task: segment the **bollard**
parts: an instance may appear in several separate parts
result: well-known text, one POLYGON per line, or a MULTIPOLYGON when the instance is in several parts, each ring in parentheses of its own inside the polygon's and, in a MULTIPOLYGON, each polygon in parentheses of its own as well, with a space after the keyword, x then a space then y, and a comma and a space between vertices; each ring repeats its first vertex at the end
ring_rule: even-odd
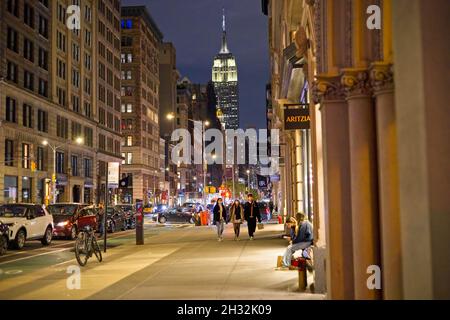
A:
POLYGON ((307 279, 306 264, 306 260, 302 258, 301 258, 299 259, 298 260, 298 277, 299 291, 303 292, 306 291, 307 285, 307 279))
POLYGON ((136 233, 136 245, 143 245, 144 243, 144 220, 143 207, 141 202, 137 202, 136 205, 136 229, 135 227, 136 233))

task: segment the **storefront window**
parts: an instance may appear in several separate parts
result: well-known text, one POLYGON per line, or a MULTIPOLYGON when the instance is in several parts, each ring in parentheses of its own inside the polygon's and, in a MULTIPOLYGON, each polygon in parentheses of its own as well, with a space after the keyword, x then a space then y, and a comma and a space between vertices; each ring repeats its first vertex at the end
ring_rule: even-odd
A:
POLYGON ((17 203, 18 199, 18 188, 17 184, 18 184, 16 176, 4 176, 4 202, 7 203, 17 203))
POLYGON ((31 190, 32 190, 31 185, 32 187, 32 179, 28 177, 22 177, 22 200, 20 200, 24 203, 30 203, 32 199, 31 190))

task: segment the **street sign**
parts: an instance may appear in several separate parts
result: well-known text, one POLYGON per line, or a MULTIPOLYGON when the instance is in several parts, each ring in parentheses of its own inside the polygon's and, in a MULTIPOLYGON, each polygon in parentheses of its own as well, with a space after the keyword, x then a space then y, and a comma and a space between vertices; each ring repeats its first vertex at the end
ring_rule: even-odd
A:
POLYGON ((118 188, 119 186, 119 162, 108 162, 108 187, 111 188, 118 188))

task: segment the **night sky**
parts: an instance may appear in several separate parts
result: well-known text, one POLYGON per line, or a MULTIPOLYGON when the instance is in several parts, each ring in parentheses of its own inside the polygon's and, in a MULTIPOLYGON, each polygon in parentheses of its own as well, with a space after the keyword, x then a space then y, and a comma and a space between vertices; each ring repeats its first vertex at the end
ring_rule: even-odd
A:
POLYGON ((122 5, 145 5, 164 35, 164 41, 174 42, 177 52, 177 67, 183 76, 187 76, 194 83, 207 83, 211 78, 211 70, 213 58, 220 50, 221 38, 222 8, 225 8, 227 19, 228 48, 236 56, 238 71, 240 98, 240 125, 242 129, 252 125, 258 128, 265 128, 266 124, 265 115, 265 86, 269 79, 268 34, 267 17, 261 12, 261 0, 122 0, 122 5))

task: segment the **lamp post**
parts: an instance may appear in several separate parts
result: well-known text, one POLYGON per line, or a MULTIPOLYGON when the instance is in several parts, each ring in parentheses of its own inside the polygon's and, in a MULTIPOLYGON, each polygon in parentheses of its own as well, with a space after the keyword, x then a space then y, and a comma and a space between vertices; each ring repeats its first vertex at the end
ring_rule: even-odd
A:
MULTIPOLYGON (((202 163, 203 183, 202 196, 204 205, 206 206, 206 194, 205 190, 206 186, 206 178, 207 166, 205 148, 206 148, 204 136, 205 132, 205 128, 211 124, 208 120, 203 121, 195 120, 188 118, 187 120, 192 122, 194 123, 201 122, 202 126, 202 163)), ((166 118, 169 120, 174 120, 176 115, 172 112, 167 114, 166 118)), ((215 155, 213 155, 213 159, 215 159, 215 155)))
POLYGON ((170 170, 169 172, 170 168, 168 167, 166 167, 165 170, 167 172, 168 182, 168 189, 167 202, 167 206, 170 207, 170 170))
MULTIPOLYGON (((62 148, 62 145, 53 145, 48 142, 48 140, 45 140, 41 142, 44 146, 48 146, 52 150, 53 154, 53 172, 51 182, 52 180, 52 204, 56 204, 56 160, 57 150, 62 148)), ((78 137, 74 140, 76 144, 81 145, 84 141, 82 137, 78 137)))
POLYGON ((247 186, 248 190, 248 193, 250 193, 250 170, 246 170, 246 172, 248 176, 248 188, 247 186))

